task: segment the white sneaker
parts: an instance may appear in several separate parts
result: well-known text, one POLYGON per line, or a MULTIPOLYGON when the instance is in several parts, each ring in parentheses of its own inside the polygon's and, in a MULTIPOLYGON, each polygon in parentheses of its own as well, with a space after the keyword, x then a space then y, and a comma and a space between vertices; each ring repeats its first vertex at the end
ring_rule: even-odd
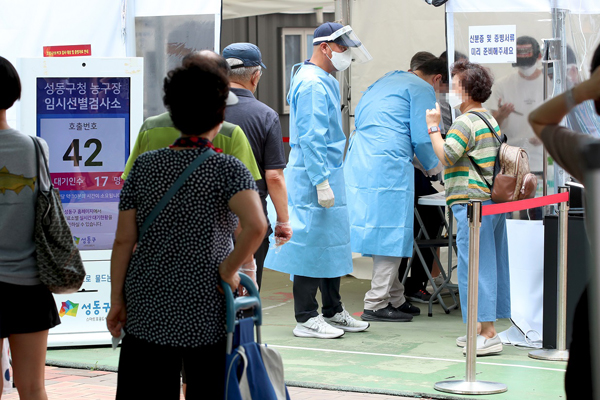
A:
POLYGON ((311 318, 307 321, 303 323, 297 323, 297 327, 293 330, 293 334, 298 337, 303 337, 327 339, 337 338, 344 335, 344 330, 336 328, 325 322, 322 315, 311 318))
POLYGON ((341 329, 341 330, 349 332, 359 332, 364 331, 371 325, 367 322, 361 321, 354 319, 344 308, 343 311, 336 314, 330 318, 325 318, 324 316, 324 321, 331 325, 332 327, 341 329))
MULTIPOLYGON (((487 338, 481 335, 477 335, 477 346, 476 355, 478 356, 496 354, 500 353, 503 349, 503 345, 501 340, 497 334, 492 338, 487 338)), ((466 355, 466 345, 463 350, 463 355, 466 355)))

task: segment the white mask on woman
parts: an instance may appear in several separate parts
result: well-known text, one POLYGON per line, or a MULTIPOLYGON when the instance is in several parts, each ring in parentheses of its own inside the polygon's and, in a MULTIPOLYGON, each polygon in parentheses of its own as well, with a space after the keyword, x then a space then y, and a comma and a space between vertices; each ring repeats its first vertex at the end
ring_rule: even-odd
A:
POLYGON ((452 108, 457 109, 462 105, 463 101, 461 97, 455 92, 451 91, 448 95, 448 103, 452 108))
POLYGON ((333 65, 336 70, 340 72, 345 70, 351 66, 352 60, 352 55, 349 49, 341 53, 334 52, 328 44, 328 47, 332 50, 332 54, 331 58, 329 58, 333 65))

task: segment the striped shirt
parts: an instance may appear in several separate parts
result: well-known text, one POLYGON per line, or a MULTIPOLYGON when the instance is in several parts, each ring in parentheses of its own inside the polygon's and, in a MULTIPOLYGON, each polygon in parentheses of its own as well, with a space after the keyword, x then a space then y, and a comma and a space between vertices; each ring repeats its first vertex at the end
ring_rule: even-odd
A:
MULTIPOLYGON (((448 206, 461 203, 466 203, 472 200, 488 200, 492 197, 486 181, 492 184, 494 167, 500 144, 483 120, 470 112, 457 117, 448 131, 444 146, 444 151, 446 164, 445 171, 445 193, 448 206), (469 157, 480 167, 483 172, 483 177, 473 165, 469 157)), ((497 122, 486 109, 473 109, 484 115, 500 136, 500 129, 497 122)))

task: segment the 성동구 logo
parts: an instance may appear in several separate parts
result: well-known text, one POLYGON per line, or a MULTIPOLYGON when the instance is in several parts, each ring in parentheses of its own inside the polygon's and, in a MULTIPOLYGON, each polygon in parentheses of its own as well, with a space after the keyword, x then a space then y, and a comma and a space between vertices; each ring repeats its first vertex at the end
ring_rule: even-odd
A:
POLYGON ((79 304, 78 303, 74 303, 69 300, 65 301, 67 302, 62 302, 62 306, 60 310, 59 314, 61 318, 65 316, 65 315, 75 317, 77 316, 78 308, 79 304))

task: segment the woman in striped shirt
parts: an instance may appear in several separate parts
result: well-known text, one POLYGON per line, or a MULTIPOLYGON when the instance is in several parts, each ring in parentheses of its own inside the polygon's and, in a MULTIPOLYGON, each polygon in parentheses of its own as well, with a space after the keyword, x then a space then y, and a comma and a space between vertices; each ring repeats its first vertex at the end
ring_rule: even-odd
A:
MULTIPOLYGON (((481 200, 484 205, 492 203, 490 187, 493 182, 494 166, 500 144, 483 119, 472 112, 477 112, 488 121, 498 134, 501 135, 498 124, 489 111, 481 105, 490 97, 493 79, 489 71, 480 65, 463 60, 456 63, 452 66, 453 89, 449 97, 450 105, 460 110, 461 114, 454 122, 444 140, 439 132, 440 114, 439 104, 435 110, 428 110, 426 116, 431 139, 435 153, 445 166, 445 183, 446 203, 451 207, 457 222, 458 279, 463 321, 466 322, 467 310, 468 254, 469 236, 467 205, 471 200, 481 200)), ((510 287, 506 222, 506 215, 483 216, 481 225, 480 240, 477 355, 496 354, 502 351, 502 343, 496 332, 494 324, 498 318, 510 318, 510 287)), ((457 346, 466 347, 466 335, 456 339, 457 346)))

